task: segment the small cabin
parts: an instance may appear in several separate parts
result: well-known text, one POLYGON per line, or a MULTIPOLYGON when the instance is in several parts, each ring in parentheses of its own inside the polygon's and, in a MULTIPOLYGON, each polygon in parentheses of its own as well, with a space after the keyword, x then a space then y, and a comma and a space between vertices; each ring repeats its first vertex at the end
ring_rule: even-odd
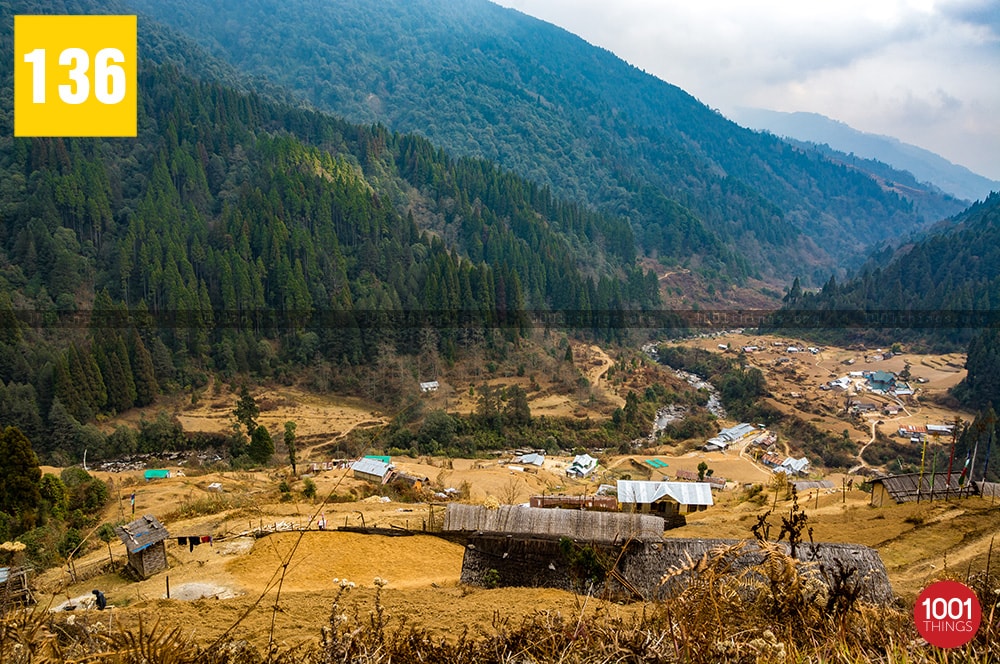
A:
POLYGON ((125 545, 127 550, 129 565, 142 579, 148 578, 154 574, 167 568, 167 561, 165 547, 165 540, 169 537, 169 533, 163 524, 150 514, 144 516, 128 524, 115 528, 116 533, 125 545))

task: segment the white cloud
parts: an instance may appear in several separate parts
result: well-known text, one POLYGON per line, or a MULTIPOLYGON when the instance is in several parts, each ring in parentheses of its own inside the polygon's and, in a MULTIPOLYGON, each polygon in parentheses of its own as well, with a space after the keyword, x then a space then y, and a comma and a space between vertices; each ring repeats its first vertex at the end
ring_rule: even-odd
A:
POLYGON ((503 0, 499 2, 560 26, 687 91, 712 107, 756 106, 787 111, 812 111, 836 118, 864 131, 889 134, 931 150, 1000 181, 1000 123, 989 120, 1000 115, 1000 4, 992 0, 815 0, 800 2, 781 0, 700 0, 696 2, 664 2, 660 0, 503 0))

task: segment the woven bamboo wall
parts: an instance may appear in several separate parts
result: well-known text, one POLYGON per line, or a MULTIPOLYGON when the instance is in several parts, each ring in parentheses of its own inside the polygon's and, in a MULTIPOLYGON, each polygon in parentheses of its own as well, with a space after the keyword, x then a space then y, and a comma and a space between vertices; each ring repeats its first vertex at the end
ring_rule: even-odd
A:
POLYGON ((547 536, 562 536, 593 542, 624 542, 629 540, 650 541, 659 541, 663 536, 664 524, 663 518, 647 515, 556 509, 545 509, 515 506, 502 506, 498 509, 490 509, 480 506, 449 504, 446 508, 444 530, 455 532, 485 532, 547 536))

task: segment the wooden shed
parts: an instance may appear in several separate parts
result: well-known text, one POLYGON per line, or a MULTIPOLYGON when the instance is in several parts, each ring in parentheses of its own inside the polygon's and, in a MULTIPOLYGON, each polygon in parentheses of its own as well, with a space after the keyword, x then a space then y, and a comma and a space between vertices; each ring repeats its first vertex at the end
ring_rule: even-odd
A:
POLYGON ((921 474, 915 473, 878 477, 871 480, 872 491, 870 506, 881 506, 888 501, 899 503, 923 500, 939 500, 954 497, 968 497, 977 493, 977 488, 974 483, 963 483, 960 472, 956 471, 950 474, 942 472, 921 474))
POLYGON ((5 615, 10 607, 30 605, 35 603, 30 587, 28 577, 29 569, 20 567, 0 567, 0 616, 5 615))
POLYGON ((169 537, 169 533, 163 524, 151 515, 146 515, 126 525, 117 527, 115 530, 127 549, 129 564, 143 580, 158 572, 167 568, 167 562, 165 548, 165 540, 169 537))

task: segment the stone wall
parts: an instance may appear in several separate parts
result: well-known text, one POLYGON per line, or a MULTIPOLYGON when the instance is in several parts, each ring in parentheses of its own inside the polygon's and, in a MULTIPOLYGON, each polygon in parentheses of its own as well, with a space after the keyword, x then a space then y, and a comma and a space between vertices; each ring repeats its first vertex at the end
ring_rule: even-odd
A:
MULTIPOLYGON (((607 596, 623 600, 642 600, 664 599, 686 580, 681 575, 665 585, 660 582, 666 572, 687 563, 689 555, 695 561, 718 547, 737 545, 738 540, 698 539, 665 539, 658 541, 632 541, 624 546, 608 543, 574 543, 568 555, 559 538, 529 537, 491 533, 471 535, 464 555, 461 579, 463 583, 483 586, 548 587, 607 596), (605 568, 615 570, 601 581, 592 584, 592 566, 581 562, 581 554, 587 546, 593 555, 605 568)), ((796 556, 805 562, 809 573, 827 582, 839 567, 855 571, 850 582, 858 584, 861 598, 872 603, 887 604, 893 601, 893 594, 884 565, 874 549, 858 545, 825 543, 814 546, 800 546, 796 556)), ((761 563, 765 558, 754 542, 748 542, 742 553, 734 562, 733 569, 740 570, 761 563)))

